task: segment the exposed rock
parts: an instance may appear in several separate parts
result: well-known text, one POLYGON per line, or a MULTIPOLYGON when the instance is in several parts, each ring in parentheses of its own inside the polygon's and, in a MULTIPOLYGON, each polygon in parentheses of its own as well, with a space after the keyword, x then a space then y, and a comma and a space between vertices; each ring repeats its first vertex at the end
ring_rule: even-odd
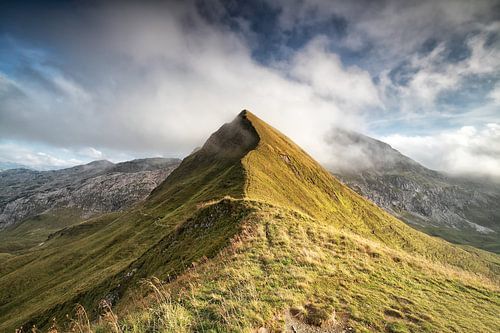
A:
POLYGON ((81 165, 66 169, 49 171, 36 171, 25 169, 14 169, 0 172, 0 229, 13 225, 29 217, 59 208, 74 208, 81 211, 82 217, 87 218, 100 213, 116 211, 126 208, 143 199, 179 165, 180 160, 176 159, 153 158, 136 160, 115 164, 108 161, 95 161, 85 165, 81 165))
POLYGON ((352 161, 348 161, 330 168, 337 177, 357 192, 410 224, 422 227, 443 228, 451 229, 466 234, 477 233, 486 235, 500 233, 500 211, 498 203, 500 199, 500 185, 493 183, 488 183, 462 177, 455 177, 439 172, 428 169, 400 153, 387 144, 357 133, 337 130, 331 138, 331 143, 340 149, 341 156, 350 156, 344 152, 355 151, 352 155, 352 161), (352 165, 350 169, 343 167, 343 165, 352 165))

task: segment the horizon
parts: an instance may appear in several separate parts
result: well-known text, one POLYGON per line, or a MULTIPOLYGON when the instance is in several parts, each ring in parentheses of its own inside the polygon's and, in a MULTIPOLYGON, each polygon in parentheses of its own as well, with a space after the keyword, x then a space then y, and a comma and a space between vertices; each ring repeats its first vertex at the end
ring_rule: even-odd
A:
POLYGON ((496 14, 500 1, 423 1, 419 2, 313 1, 254 1, 239 3, 213 0, 206 2, 100 2, 55 1, 0 4, 0 161, 25 165, 32 168, 63 168, 103 159, 115 162, 155 156, 182 158, 204 142, 210 133, 233 118, 242 109, 248 109, 284 133, 325 165, 334 165, 343 151, 329 140, 336 127, 353 130, 384 142, 428 168, 458 175, 500 177, 500 20, 496 14))

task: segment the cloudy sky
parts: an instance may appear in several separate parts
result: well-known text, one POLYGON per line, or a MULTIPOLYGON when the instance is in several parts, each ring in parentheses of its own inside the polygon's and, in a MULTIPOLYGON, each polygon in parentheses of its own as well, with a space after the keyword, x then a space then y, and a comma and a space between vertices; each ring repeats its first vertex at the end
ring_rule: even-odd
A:
POLYGON ((231 120, 241 109, 249 109, 288 135, 326 165, 340 158, 327 139, 336 126, 349 128, 380 139, 429 167, 454 173, 473 173, 500 176, 500 1, 356 1, 288 0, 232 1, 210 0, 173 2, 51 1, 24 1, 0 4, 0 162, 13 162, 36 168, 61 167, 101 159, 116 161, 149 156, 183 157, 199 145, 224 122, 231 120))

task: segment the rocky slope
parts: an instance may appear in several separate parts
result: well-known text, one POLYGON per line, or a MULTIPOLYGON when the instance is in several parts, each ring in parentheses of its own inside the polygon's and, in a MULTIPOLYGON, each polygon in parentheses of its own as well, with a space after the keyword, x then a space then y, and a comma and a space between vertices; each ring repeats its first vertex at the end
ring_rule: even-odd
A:
POLYGON ((406 222, 419 229, 454 242, 473 245, 496 252, 500 252, 500 209, 498 203, 500 199, 500 185, 461 177, 454 177, 428 169, 400 153, 389 145, 361 134, 337 129, 330 139, 340 157, 347 157, 343 164, 335 165, 329 169, 348 186, 406 222))
POLYGON ((174 169, 179 165, 180 160, 176 159, 150 158, 136 160, 115 164, 108 161, 95 161, 85 165, 81 165, 66 169, 49 171, 37 171, 25 169, 14 169, 0 172, 0 230, 13 225, 36 215, 64 208, 76 211, 84 219, 100 213, 122 210, 143 199, 174 169))

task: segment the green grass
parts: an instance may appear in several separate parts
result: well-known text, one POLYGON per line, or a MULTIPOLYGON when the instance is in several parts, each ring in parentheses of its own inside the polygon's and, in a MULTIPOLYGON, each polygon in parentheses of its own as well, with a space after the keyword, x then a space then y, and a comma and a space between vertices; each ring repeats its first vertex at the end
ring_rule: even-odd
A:
POLYGON ((471 228, 465 232, 462 230, 458 230, 450 228, 428 226, 412 225, 414 228, 427 234, 445 239, 450 242, 461 245, 471 246, 498 254, 500 254, 500 241, 497 233, 480 233, 471 228))
MULTIPOLYGON (((425 219, 418 215, 392 206, 392 209, 398 217, 414 228, 430 235, 439 237, 453 243, 472 246, 495 253, 500 253, 500 241, 498 235, 500 228, 497 222, 500 217, 500 209, 496 203, 500 200, 497 190, 489 190, 487 185, 481 185, 481 189, 479 192, 483 193, 485 202, 479 207, 475 206, 470 203, 463 207, 463 213, 465 218, 478 224, 490 228, 496 232, 484 233, 478 232, 474 227, 463 227, 456 229, 442 225, 438 222, 434 221, 434 226, 432 219, 425 219)), ((479 185, 476 183, 468 183, 455 179, 448 179, 444 182, 438 177, 433 176, 432 174, 423 176, 417 173, 400 171, 385 172, 382 180, 379 174, 367 172, 363 174, 354 174, 344 175, 345 179, 350 179, 355 182, 365 182, 369 184, 368 188, 376 188, 381 191, 380 185, 387 185, 385 190, 390 191, 402 192, 404 191, 386 184, 398 183, 391 178, 403 178, 404 181, 419 184, 430 189, 438 187, 443 191, 456 191, 457 185, 462 188, 468 188, 471 194, 479 185)), ((414 193, 417 198, 421 196, 421 193, 414 193)))
MULTIPOLYGON (((311 219, 300 213, 259 203, 245 202, 245 205, 253 206, 240 234, 214 259, 196 266, 174 281, 163 286, 171 299, 170 303, 182 308, 188 331, 223 332, 250 332, 262 326, 280 332, 285 326, 286 312, 291 308, 303 309, 311 303, 342 322, 343 327, 353 327, 358 332, 408 331, 413 332, 494 332, 500 323, 497 315, 500 301, 498 290, 489 281, 462 269, 440 265, 433 261, 389 248, 379 243, 367 240, 349 232, 340 231, 329 223, 311 219)), ((132 331, 139 332, 156 329, 162 331, 164 327, 156 324, 149 314, 165 303, 152 301, 149 310, 129 309, 132 314, 124 317, 122 323, 132 331)))
MULTIPOLYGON (((77 302, 85 306, 95 316, 100 299, 122 297, 129 285, 135 285, 136 279, 156 272, 155 266, 176 275, 192 263, 188 260, 202 256, 210 256, 227 243, 231 234, 212 239, 213 247, 203 247, 193 254, 191 245, 175 249, 178 256, 174 263, 162 267, 165 258, 158 254, 158 249, 174 237, 178 237, 181 224, 188 223, 194 214, 202 214, 201 204, 209 200, 220 199, 226 196, 243 197, 244 171, 239 159, 256 145, 256 141, 238 142, 238 135, 226 125, 219 130, 220 135, 232 143, 227 147, 210 145, 187 158, 151 195, 148 200, 124 213, 116 213, 105 215, 57 232, 52 238, 34 251, 26 251, 3 259, 0 269, 0 331, 11 330, 22 325, 29 327, 34 324, 46 328, 54 317, 63 319, 66 313, 70 313, 77 302), (241 150, 241 144, 247 148, 241 150)), ((215 143, 223 145, 224 141, 215 143)), ((249 126, 248 131, 254 130, 249 126)))
POLYGON ((251 114, 248 115, 261 138, 259 146, 244 157, 243 162, 247 174, 246 197, 253 200, 261 201, 277 206, 298 211, 320 221, 326 221, 341 230, 345 230, 393 248, 416 254, 438 261, 493 276, 499 275, 500 271, 497 263, 498 256, 477 250, 459 248, 439 239, 430 237, 415 230, 365 199, 342 184, 301 149, 279 132, 251 114))
POLYGON ((20 223, 1 231, 0 234, 0 253, 10 253, 17 252, 38 246, 45 242, 51 234, 59 230, 79 223, 82 221, 80 212, 72 209, 59 209, 45 214, 41 214, 25 220, 20 223))
MULTIPOLYGON (((340 327, 351 326, 361 332, 446 332, 491 331, 500 324, 496 315, 499 311, 499 256, 479 250, 458 247, 414 230, 342 185, 317 163, 287 138, 251 114, 245 113, 213 135, 201 150, 188 157, 144 203, 124 213, 109 214, 60 231, 36 250, 0 257, 0 331, 10 331, 22 324, 47 328, 54 317, 62 324, 65 314, 71 313, 76 302, 84 305, 93 319, 97 318, 99 300, 103 298, 114 301, 120 324, 126 332, 177 332, 181 331, 228 332, 251 331, 263 326, 278 331, 291 323, 286 314, 293 308, 300 314, 296 320, 340 327), (141 281, 154 275, 160 278, 152 292, 139 288, 141 281)), ((110 328, 102 322, 94 325, 95 332, 106 332, 110 328)))

